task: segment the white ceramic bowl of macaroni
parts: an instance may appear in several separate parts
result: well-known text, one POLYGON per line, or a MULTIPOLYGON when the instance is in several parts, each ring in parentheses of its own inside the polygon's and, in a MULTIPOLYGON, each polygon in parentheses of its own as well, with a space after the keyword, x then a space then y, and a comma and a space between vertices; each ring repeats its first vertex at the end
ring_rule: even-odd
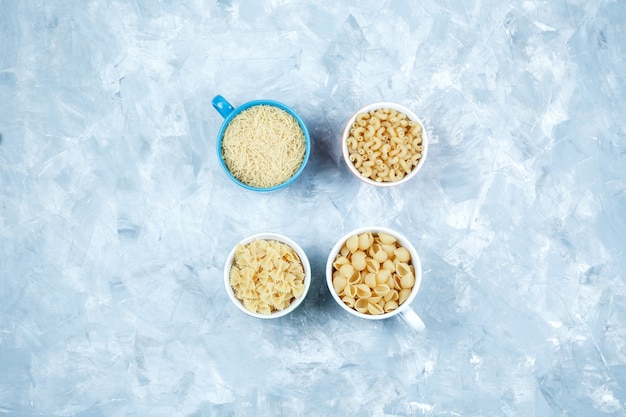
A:
POLYGON ((307 256, 303 249, 293 240, 281 234, 269 232, 252 234, 237 243, 245 245, 257 240, 267 240, 280 242, 285 244, 293 249, 300 259, 304 270, 304 291, 301 296, 292 301, 290 305, 285 309, 273 312, 270 314, 262 314, 248 310, 236 296, 230 282, 230 271, 235 258, 237 244, 231 250, 225 262, 223 274, 225 288, 229 298, 236 307, 243 312, 253 317, 264 319, 273 319, 285 316, 295 310, 304 300, 309 290, 311 283, 311 270, 309 261, 307 256))
POLYGON ((331 250, 327 260, 326 269, 326 282, 329 290, 333 298, 342 309, 351 314, 358 317, 369 320, 377 320, 386 319, 400 314, 407 323, 416 330, 420 331, 424 329, 424 323, 410 307, 420 288, 422 279, 422 270, 421 261, 417 251, 408 238, 393 229, 377 226, 366 226, 351 231, 340 238, 331 250), (372 234, 383 233, 390 235, 396 238, 399 245, 405 248, 409 251, 411 258, 411 263, 414 268, 414 274, 415 282, 408 298, 394 310, 386 313, 375 315, 362 313, 347 305, 336 291, 333 284, 333 276, 334 268, 333 264, 342 247, 350 237, 361 234, 366 232, 371 232, 372 234))
POLYGON ((403 184, 414 178, 424 165, 427 156, 429 139, 424 124, 416 114, 410 109, 405 106, 391 102, 378 102, 366 106, 356 111, 348 121, 343 131, 341 147, 342 147, 342 154, 346 165, 352 174, 365 183, 371 185, 379 187, 390 187, 403 184), (350 132, 359 114, 369 112, 375 110, 385 108, 392 109, 398 112, 402 112, 412 121, 417 123, 421 126, 422 134, 422 145, 423 149, 418 164, 414 166, 410 173, 395 181, 377 181, 362 175, 351 160, 347 141, 350 135, 350 132))

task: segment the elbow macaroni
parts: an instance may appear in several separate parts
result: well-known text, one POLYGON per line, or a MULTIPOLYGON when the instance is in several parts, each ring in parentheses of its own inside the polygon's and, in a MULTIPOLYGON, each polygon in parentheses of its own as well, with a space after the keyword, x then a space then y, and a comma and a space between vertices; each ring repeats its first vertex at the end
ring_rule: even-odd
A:
POLYGON ((392 182, 397 181, 410 173, 420 162, 423 150, 422 129, 420 124, 409 119, 406 114, 389 108, 381 108, 357 115, 355 122, 347 141, 349 157, 361 175, 372 180, 380 182, 392 182), (360 155, 359 159, 351 156, 360 155))
POLYGON ((409 250, 401 245, 394 236, 384 233, 375 233, 366 232, 349 238, 344 243, 333 263, 332 285, 335 291, 344 303, 349 307, 363 314, 377 315, 387 313, 396 309, 407 300, 416 282, 414 268, 409 250))

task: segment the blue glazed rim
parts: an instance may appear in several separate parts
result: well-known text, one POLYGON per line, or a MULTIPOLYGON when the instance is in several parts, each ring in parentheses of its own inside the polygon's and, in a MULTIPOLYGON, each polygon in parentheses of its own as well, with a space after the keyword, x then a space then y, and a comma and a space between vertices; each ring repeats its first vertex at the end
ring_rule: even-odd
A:
POLYGON ((289 185, 297 179, 305 168, 309 159, 311 144, 309 132, 304 122, 294 110, 282 103, 272 100, 255 100, 247 102, 235 108, 221 95, 218 95, 213 98, 212 103, 214 107, 224 119, 218 134, 216 145, 217 155, 221 166, 223 170, 230 179, 242 187, 252 191, 265 192, 277 190, 285 187, 289 185), (222 152, 222 146, 223 136, 228 125, 233 118, 243 111, 256 105, 265 105, 277 107, 287 112, 295 118, 303 132, 305 140, 305 154, 302 163, 296 172, 287 180, 277 185, 267 188, 253 187, 237 179, 229 170, 224 160, 222 152))

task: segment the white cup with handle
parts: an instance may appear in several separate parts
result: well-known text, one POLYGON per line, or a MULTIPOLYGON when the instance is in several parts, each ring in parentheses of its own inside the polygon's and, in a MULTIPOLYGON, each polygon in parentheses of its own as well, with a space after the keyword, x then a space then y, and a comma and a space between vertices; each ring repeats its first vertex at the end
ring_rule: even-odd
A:
POLYGON ((333 298, 343 310, 355 316, 369 320, 379 320, 399 316, 415 331, 420 332, 425 329, 425 324, 419 316, 410 306, 421 286, 422 274, 421 260, 414 246, 404 235, 390 228, 375 226, 366 226, 351 231, 338 240, 330 252, 326 266, 326 280, 328 288, 333 298), (398 250, 396 257, 395 252, 388 253, 393 245, 398 250), (388 272, 377 273, 376 268, 381 271, 384 267, 388 272), (363 268, 363 254, 365 254, 365 268, 363 268), (371 272, 377 277, 375 284, 371 272), (391 261, 394 266, 393 272, 391 264, 384 261, 391 261), (383 261, 386 253, 387 259, 383 261), (386 276, 388 280, 383 282, 386 276), (386 252, 382 255, 381 250, 386 252), (355 235, 357 242, 355 246, 355 235), (387 276, 392 276, 391 280, 387 276))

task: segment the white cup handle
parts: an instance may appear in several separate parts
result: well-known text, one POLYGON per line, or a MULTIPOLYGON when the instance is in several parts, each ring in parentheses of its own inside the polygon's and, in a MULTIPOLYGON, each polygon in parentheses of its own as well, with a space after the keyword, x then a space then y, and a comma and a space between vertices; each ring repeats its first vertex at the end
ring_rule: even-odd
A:
POLYGON ((423 331, 425 328, 425 324, 419 316, 410 308, 406 308, 399 314, 403 321, 411 327, 414 331, 419 332, 423 331))

